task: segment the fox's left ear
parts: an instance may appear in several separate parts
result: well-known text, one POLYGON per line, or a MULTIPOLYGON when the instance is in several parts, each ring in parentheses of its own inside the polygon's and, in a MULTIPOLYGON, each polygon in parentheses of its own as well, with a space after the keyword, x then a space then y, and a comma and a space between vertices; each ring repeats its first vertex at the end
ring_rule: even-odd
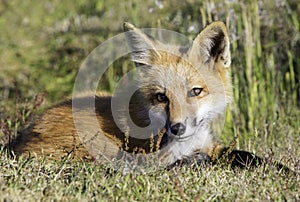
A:
POLYGON ((147 35, 139 29, 137 28, 133 25, 125 21, 124 25, 124 29, 127 40, 127 43, 129 46, 131 53, 132 60, 138 65, 140 64, 147 65, 151 65, 156 59, 160 58, 160 55, 156 48, 156 47, 160 45, 160 42, 159 42, 152 37, 148 35, 147 35))
POLYGON ((220 21, 215 21, 204 28, 197 37, 196 37, 190 50, 190 54, 197 57, 201 57, 201 59, 205 64, 212 62, 212 61, 219 66, 220 65, 227 68, 231 65, 230 44, 227 29, 224 23, 220 21))

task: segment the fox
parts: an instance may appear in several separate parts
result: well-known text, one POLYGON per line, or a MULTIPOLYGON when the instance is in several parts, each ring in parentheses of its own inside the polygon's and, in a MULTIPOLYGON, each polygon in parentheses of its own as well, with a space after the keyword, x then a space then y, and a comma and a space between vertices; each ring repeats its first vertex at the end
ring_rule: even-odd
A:
POLYGON ((31 156, 52 158, 58 160, 71 155, 74 159, 97 161, 102 162, 105 158, 110 160, 120 158, 120 153, 131 154, 157 154, 158 161, 168 168, 180 164, 190 162, 194 159, 199 163, 206 161, 213 162, 226 154, 233 165, 260 164, 263 160, 250 152, 234 150, 229 147, 225 147, 212 132, 212 122, 220 115, 224 115, 227 107, 232 102, 232 84, 230 74, 231 57, 229 35, 225 22, 215 21, 203 28, 191 43, 185 47, 163 43, 145 33, 128 22, 123 23, 126 36, 126 42, 129 47, 132 60, 135 64, 138 73, 137 82, 138 88, 131 96, 127 112, 121 102, 117 102, 120 106, 115 116, 112 109, 113 100, 127 92, 118 92, 114 94, 99 92, 95 94, 89 94, 66 100, 45 111, 38 120, 17 138, 12 145, 13 152, 18 156, 31 156), (90 100, 94 101, 94 105, 85 104, 90 100), (73 115, 79 117, 77 123, 73 115))

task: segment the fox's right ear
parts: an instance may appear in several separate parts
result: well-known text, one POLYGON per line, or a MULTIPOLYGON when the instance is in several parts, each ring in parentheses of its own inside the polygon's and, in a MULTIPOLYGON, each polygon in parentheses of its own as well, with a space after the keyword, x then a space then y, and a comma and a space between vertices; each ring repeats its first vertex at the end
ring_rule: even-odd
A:
POLYGON ((132 60, 137 64, 151 65, 155 60, 161 57, 159 53, 156 48, 156 46, 160 43, 157 41, 152 37, 147 35, 139 29, 138 29, 133 25, 125 21, 124 25, 124 29, 127 40, 128 45, 130 49, 131 53, 132 60))

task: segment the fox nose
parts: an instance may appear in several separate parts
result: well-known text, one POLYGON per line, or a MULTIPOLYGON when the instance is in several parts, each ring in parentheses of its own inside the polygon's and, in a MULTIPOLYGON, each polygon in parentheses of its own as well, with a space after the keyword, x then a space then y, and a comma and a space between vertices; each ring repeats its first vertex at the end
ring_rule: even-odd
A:
POLYGON ((184 124, 180 123, 178 123, 174 124, 172 127, 171 125, 171 130, 172 134, 180 136, 180 135, 184 134, 185 130, 186 130, 186 126, 184 124))

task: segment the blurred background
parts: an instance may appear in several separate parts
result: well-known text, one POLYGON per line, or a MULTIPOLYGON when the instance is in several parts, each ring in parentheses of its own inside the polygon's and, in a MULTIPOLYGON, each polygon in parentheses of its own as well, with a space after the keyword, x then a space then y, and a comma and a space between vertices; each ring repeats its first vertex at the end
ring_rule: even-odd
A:
MULTIPOLYGON (((75 77, 80 65, 88 54, 102 42, 111 37, 123 32, 123 22, 128 21, 142 28, 161 28, 168 29, 182 33, 192 39, 206 25, 214 20, 221 20, 226 22, 230 33, 232 57, 231 71, 233 84, 234 101, 227 113, 225 129, 221 139, 228 144, 235 136, 239 136, 237 147, 250 150, 266 151, 266 149, 279 150, 282 155, 293 153, 299 156, 300 134, 300 103, 300 91, 299 82, 300 60, 300 4, 298 0, 242 0, 201 0, 167 1, 151 0, 139 1, 135 0, 125 1, 83 0, 64 1, 54 0, 33 0, 29 1, 9 0, 0 0, 0 138, 16 135, 30 120, 33 115, 71 95, 75 77)), ((117 75, 121 75, 129 70, 132 66, 131 62, 123 61, 112 64, 101 86, 108 91, 112 90, 117 75)))

